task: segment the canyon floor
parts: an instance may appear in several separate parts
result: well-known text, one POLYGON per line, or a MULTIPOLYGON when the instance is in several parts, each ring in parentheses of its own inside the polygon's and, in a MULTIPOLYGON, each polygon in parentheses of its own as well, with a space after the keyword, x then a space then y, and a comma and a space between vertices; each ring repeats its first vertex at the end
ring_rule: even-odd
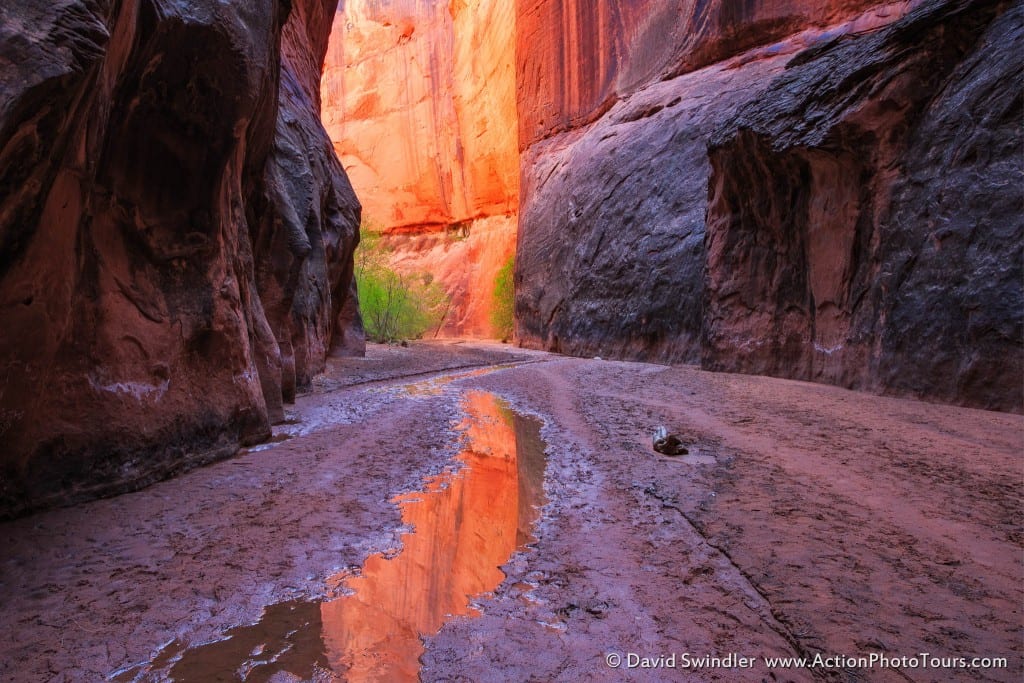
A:
POLYGON ((299 680, 332 680, 347 669, 371 680, 388 661, 382 651, 404 641, 422 681, 786 680, 891 681, 1021 680, 1022 672, 1024 417, 856 393, 828 386, 638 363, 569 358, 494 344, 434 342, 400 347, 371 346, 364 359, 333 359, 310 393, 300 397, 271 442, 139 492, 0 524, 0 616, 8 631, 0 643, 0 681, 299 680), (445 578, 473 586, 458 561, 440 559, 456 544, 475 557, 492 545, 467 516, 489 514, 517 496, 468 490, 455 460, 474 431, 514 412, 521 416, 494 434, 481 463, 509 438, 546 449, 541 515, 529 533, 522 534, 524 489, 518 489, 520 534, 495 586, 466 600, 472 604, 431 635, 373 631, 399 611, 436 613, 445 578), (364 576, 379 575, 415 545, 406 512, 445 491, 456 492, 466 507, 439 515, 465 530, 434 528, 435 540, 418 541, 427 559, 397 573, 410 585, 385 584, 361 609, 343 607, 364 576), (651 450, 651 434, 659 424, 682 436, 690 454, 668 458, 651 450), (766 664, 764 657, 809 657, 841 657, 812 668, 766 664), (730 657, 732 667, 694 668, 697 656, 730 657), (474 400, 499 407, 467 428, 474 400), (1007 657, 1006 667, 969 668, 973 657, 1007 657), (873 654, 912 659, 891 667, 859 660, 873 654), (361 647, 370 664, 356 664, 351 651, 361 647))

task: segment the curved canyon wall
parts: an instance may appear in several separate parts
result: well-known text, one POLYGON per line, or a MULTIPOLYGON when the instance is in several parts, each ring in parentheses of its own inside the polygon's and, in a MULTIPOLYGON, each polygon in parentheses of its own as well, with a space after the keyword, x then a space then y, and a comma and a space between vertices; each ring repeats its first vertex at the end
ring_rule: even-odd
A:
POLYGON ((454 298, 442 332, 462 336, 491 336, 488 315, 495 274, 514 251, 519 193, 519 170, 515 84, 515 4, 499 0, 451 0, 347 0, 336 15, 322 81, 324 120, 339 156, 362 202, 368 227, 384 231, 393 266, 400 271, 430 271, 454 298))
POLYGON ((318 77, 335 0, 251 1, 60 0, 0 6, 0 220, 0 437, 0 517, 134 488, 266 438, 286 401, 321 368, 330 345, 359 344, 348 290, 360 208, 319 122, 318 77))
POLYGON ((532 0, 519 4, 517 59, 522 178, 516 283, 517 336, 523 344, 574 354, 699 363, 708 369, 767 374, 1004 410, 1022 410, 1022 192, 1020 3, 961 0, 926 2, 646 2, 532 0))

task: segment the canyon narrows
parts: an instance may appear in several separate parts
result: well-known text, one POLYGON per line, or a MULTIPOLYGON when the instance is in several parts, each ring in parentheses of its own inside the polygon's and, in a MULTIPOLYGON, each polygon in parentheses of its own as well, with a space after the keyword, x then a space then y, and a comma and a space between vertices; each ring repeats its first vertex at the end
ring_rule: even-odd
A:
POLYGON ((430 273, 452 298, 438 332, 446 336, 492 338, 500 335, 490 320, 495 277, 515 251, 519 197, 519 155, 517 133, 515 53, 515 3, 498 0, 438 2, 415 0, 348 0, 336 15, 323 77, 324 123, 363 204, 366 229, 383 232, 389 262, 402 273, 430 273))
POLYGON ((706 681, 1020 681, 1024 671, 1024 0, 30 0, 0 5, 0 545, 0 619, 12 628, 0 647, 0 679, 15 681, 706 681), (422 332, 381 335, 379 289, 388 307, 420 296, 442 313, 422 332), (657 435, 671 434, 680 447, 673 457, 658 451, 657 435), (397 279, 367 281, 367 262, 397 279))

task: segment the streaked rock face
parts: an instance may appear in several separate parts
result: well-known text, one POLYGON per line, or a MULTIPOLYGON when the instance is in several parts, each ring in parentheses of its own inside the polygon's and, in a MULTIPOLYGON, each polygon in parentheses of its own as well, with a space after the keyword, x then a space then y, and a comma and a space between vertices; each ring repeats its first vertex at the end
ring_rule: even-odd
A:
POLYGON ((952 0, 929 3, 600 3, 585 6, 557 0, 520 3, 518 65, 523 177, 517 262, 517 334, 523 343, 569 353, 699 363, 710 369, 770 374, 992 408, 1021 410, 1022 334, 1021 255, 1022 217, 1021 164, 1019 77, 1012 68, 1014 46, 1020 44, 1018 7, 1004 2, 952 0))
POLYGON ((712 170, 707 229, 708 261, 704 362, 706 367, 901 391, 1004 410, 1021 409, 1022 339, 1021 249, 1023 196, 1007 189, 1007 181, 1020 188, 1024 170, 1020 132, 1019 65, 1009 46, 1022 44, 1024 9, 1018 6, 1000 15, 997 3, 931 3, 890 28, 796 59, 771 88, 783 96, 751 102, 712 139, 712 170))
POLYGON ((0 516, 133 488, 265 438, 284 401, 322 365, 324 354, 341 330, 359 207, 318 121, 317 77, 333 1, 296 0, 289 15, 278 2, 182 2, 62 0, 8 4, 0 9, 0 61, 12 65, 0 71, 0 426, 5 447, 0 455, 0 516))
MULTIPOLYGON (((659 81, 712 64, 754 48, 766 46, 809 29, 813 30, 844 22, 873 6, 886 4, 870 0, 758 0, 743 2, 728 0, 519 0, 517 18, 517 68, 520 91, 520 141, 523 149, 555 133, 571 130, 595 121, 618 100, 659 81)), ((898 12, 911 3, 899 2, 884 8, 883 13, 898 12)))
POLYGON ((363 205, 368 224, 389 233, 397 269, 415 267, 435 273, 454 299, 444 333, 485 337, 491 333, 487 315, 494 273, 514 249, 514 235, 504 226, 514 225, 518 206, 519 173, 514 64, 515 36, 515 4, 498 0, 437 2, 433 0, 346 1, 336 16, 323 77, 324 122, 363 205), (474 279, 487 282, 485 288, 467 287, 468 279, 445 264, 468 257, 467 268, 483 274, 474 279), (460 240, 441 240, 441 236, 458 234, 460 240), (467 249, 463 236, 476 246, 467 249))

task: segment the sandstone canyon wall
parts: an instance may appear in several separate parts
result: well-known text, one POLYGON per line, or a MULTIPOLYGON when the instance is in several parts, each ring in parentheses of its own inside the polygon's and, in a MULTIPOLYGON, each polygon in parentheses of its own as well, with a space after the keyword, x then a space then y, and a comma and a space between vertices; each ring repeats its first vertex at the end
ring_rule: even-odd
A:
POLYGON ((349 289, 360 208, 319 122, 318 78, 335 0, 189 0, 61 0, 3 4, 0 14, 0 392, 0 517, 134 488, 267 437, 285 402, 323 365, 326 350, 353 327, 349 289))
POLYGON ((515 4, 501 0, 385 0, 348 0, 337 12, 322 81, 324 120, 338 154, 361 199, 369 227, 384 230, 394 266, 401 271, 426 271, 434 275, 454 298, 443 331, 451 335, 490 336, 488 315, 495 274, 514 251, 518 209, 519 177, 515 69, 515 4))
POLYGON ((522 174, 516 285, 517 334, 523 344, 571 353, 703 364, 708 369, 769 374, 997 409, 1022 410, 1022 239, 1024 216, 1021 122, 1021 3, 962 0, 923 2, 644 2, 531 0, 519 4, 517 71, 522 174))

